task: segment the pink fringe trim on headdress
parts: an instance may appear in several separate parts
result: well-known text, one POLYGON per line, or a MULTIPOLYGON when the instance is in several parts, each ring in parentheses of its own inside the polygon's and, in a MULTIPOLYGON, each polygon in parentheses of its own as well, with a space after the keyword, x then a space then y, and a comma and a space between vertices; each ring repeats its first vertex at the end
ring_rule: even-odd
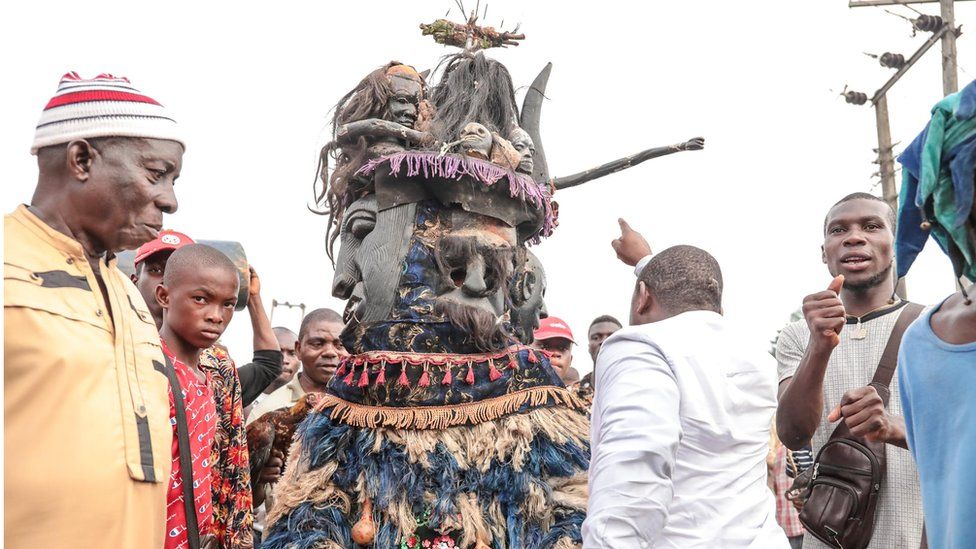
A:
POLYGON ((490 187, 503 179, 508 179, 510 196, 530 203, 544 212, 543 224, 539 232, 530 242, 536 244, 540 242, 542 237, 547 237, 552 234, 556 225, 555 212, 552 206, 552 195, 548 186, 539 184, 530 177, 480 159, 454 154, 440 155, 434 152, 416 151, 407 151, 392 155, 380 157, 369 161, 358 170, 355 175, 371 175, 381 163, 388 163, 391 175, 396 176, 406 167, 406 177, 414 177, 422 174, 426 178, 437 177, 447 179, 460 179, 465 176, 469 176, 490 187))

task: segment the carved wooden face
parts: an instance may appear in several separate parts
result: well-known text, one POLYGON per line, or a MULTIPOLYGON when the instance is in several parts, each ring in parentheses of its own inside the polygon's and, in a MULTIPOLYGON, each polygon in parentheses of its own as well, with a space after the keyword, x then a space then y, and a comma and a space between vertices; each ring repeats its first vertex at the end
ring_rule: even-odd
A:
POLYGON ((413 224, 415 205, 406 204, 378 212, 376 195, 368 195, 352 203, 345 211, 340 229, 340 246, 336 260, 333 293, 335 297, 351 300, 347 305, 347 315, 354 310, 359 321, 376 321, 388 318, 394 301, 401 272, 401 266, 410 242, 410 232, 407 224, 413 224))
POLYGON ((512 145, 521 156, 521 160, 516 170, 517 172, 531 175, 534 167, 534 163, 533 158, 535 150, 535 146, 529 134, 520 127, 516 127, 509 138, 512 145))
POLYGON ((482 159, 488 159, 489 157, 492 144, 492 136, 489 130, 484 125, 472 122, 467 124, 463 129, 460 135, 460 149, 462 153, 471 156, 482 159))
POLYGON ((547 285, 544 268, 538 258, 531 251, 526 251, 526 259, 524 263, 516 272, 513 285, 510 290, 512 304, 511 315, 512 325, 516 335, 520 341, 526 344, 531 343, 533 339, 533 332, 538 328, 540 318, 546 318, 548 314, 544 299, 547 285))
POLYGON ((423 99, 422 85, 416 81, 402 76, 392 75, 390 81, 393 91, 388 101, 386 118, 409 128, 414 128, 418 116, 420 103, 423 99))
POLYGON ((493 218, 456 209, 451 211, 451 230, 443 234, 435 245, 437 262, 441 279, 437 284, 437 299, 475 308, 491 314, 496 318, 504 314, 506 308, 505 291, 513 269, 514 250, 517 243, 515 229, 493 218))

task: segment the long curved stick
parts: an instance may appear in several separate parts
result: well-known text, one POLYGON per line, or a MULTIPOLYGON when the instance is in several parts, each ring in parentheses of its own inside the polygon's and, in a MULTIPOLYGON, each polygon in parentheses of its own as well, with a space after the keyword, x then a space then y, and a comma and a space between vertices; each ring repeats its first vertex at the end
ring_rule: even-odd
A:
POLYGON ((668 146, 649 149, 572 175, 561 177, 553 178, 553 185, 558 190, 577 186, 593 180, 634 166, 647 160, 679 152, 691 150, 700 150, 704 148, 704 138, 697 137, 685 142, 668 146))

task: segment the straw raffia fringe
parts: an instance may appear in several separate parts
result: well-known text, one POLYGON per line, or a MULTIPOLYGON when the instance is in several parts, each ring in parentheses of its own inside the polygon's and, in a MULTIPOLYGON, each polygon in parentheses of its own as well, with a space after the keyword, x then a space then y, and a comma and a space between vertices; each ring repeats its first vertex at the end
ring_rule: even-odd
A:
POLYGON ((585 471, 572 477, 551 478, 549 482, 552 488, 552 499, 555 504, 563 507, 581 510, 586 510, 588 497, 588 478, 585 471))
POLYGON ((268 512, 266 521, 269 526, 278 521, 282 515, 306 502, 310 502, 316 505, 338 507, 345 515, 350 512, 352 496, 338 489, 331 479, 338 466, 338 462, 331 462, 318 469, 309 471, 307 462, 299 458, 300 450, 297 442, 293 445, 289 458, 288 465, 283 473, 274 493, 274 504, 268 512))
POLYGON ((585 418, 577 412, 563 408, 540 408, 521 414, 512 414, 498 421, 441 430, 421 430, 379 429, 375 432, 373 451, 378 452, 385 439, 404 448, 409 461, 429 467, 428 455, 435 452, 437 445, 442 445, 452 455, 461 469, 475 468, 483 472, 488 470, 493 460, 511 464, 515 470, 520 471, 531 450, 531 444, 537 433, 541 433, 558 445, 563 445, 570 442, 582 448, 589 442, 589 426, 585 418))
MULTIPOLYGON (((582 414, 565 408, 551 407, 531 410, 525 413, 507 416, 500 421, 470 426, 460 426, 438 431, 430 430, 420 431, 393 429, 377 429, 373 449, 377 452, 386 441, 403 446, 410 462, 430 467, 427 455, 440 444, 453 456, 461 470, 473 468, 486 472, 493 462, 510 463, 517 470, 521 470, 536 434, 542 434, 557 444, 573 443, 579 446, 589 445, 589 424, 582 414)), ((299 442, 294 442, 289 455, 289 461, 275 492, 274 506, 268 513, 268 526, 274 524, 286 513, 306 502, 317 505, 338 507, 343 514, 349 514, 352 500, 360 499, 338 489, 332 481, 339 464, 331 461, 319 469, 309 471, 307 462, 299 458, 302 454, 299 442)), ((526 513, 535 520, 548 522, 553 504, 566 508, 585 511, 588 491, 585 471, 572 477, 548 479, 553 491, 549 503, 544 493, 533 493, 526 503, 526 513)), ((404 497, 386 511, 391 520, 404 532, 411 532, 418 528, 411 504, 404 497)), ((491 524, 496 526, 491 532, 492 539, 505 539, 504 520, 497 500, 490 507, 491 524)), ((457 501, 464 522, 484 522, 480 506, 473 507, 479 515, 464 517, 467 502, 457 501)), ((365 489, 365 479, 360 476, 355 489, 361 497, 365 489)))
POLYGON ((381 427, 390 427, 402 429, 441 430, 454 426, 485 423, 516 412, 524 406, 538 407, 553 402, 584 412, 587 407, 574 395, 563 387, 546 386, 525 389, 502 396, 476 402, 445 406, 399 408, 372 406, 349 402, 327 393, 316 408, 320 411, 329 411, 331 418, 356 427, 374 429, 381 427))
POLYGON ((461 493, 456 499, 457 508, 461 518, 461 529, 462 535, 459 541, 461 547, 471 547, 479 540, 490 540, 491 538, 489 527, 482 512, 482 508, 478 501, 478 494, 470 493, 461 493))
POLYGON ((574 542, 568 537, 562 537, 553 547, 553 549, 580 549, 581 545, 574 542))

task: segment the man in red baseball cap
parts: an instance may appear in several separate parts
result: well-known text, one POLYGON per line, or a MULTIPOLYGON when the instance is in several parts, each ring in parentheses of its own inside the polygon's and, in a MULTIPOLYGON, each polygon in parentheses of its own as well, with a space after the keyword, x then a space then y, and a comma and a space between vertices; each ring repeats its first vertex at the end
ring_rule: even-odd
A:
POLYGON ((134 261, 135 273, 130 277, 145 301, 158 330, 162 325, 162 309, 155 299, 155 289, 162 281, 166 262, 175 250, 189 244, 195 244, 194 240, 182 233, 171 230, 161 230, 156 238, 144 244, 138 248, 134 261))
POLYGON ((572 347, 575 343, 571 330, 566 322, 556 317, 550 316, 540 320, 539 326, 533 333, 534 338, 533 347, 552 352, 551 365, 564 382, 571 369, 572 359, 572 347))

